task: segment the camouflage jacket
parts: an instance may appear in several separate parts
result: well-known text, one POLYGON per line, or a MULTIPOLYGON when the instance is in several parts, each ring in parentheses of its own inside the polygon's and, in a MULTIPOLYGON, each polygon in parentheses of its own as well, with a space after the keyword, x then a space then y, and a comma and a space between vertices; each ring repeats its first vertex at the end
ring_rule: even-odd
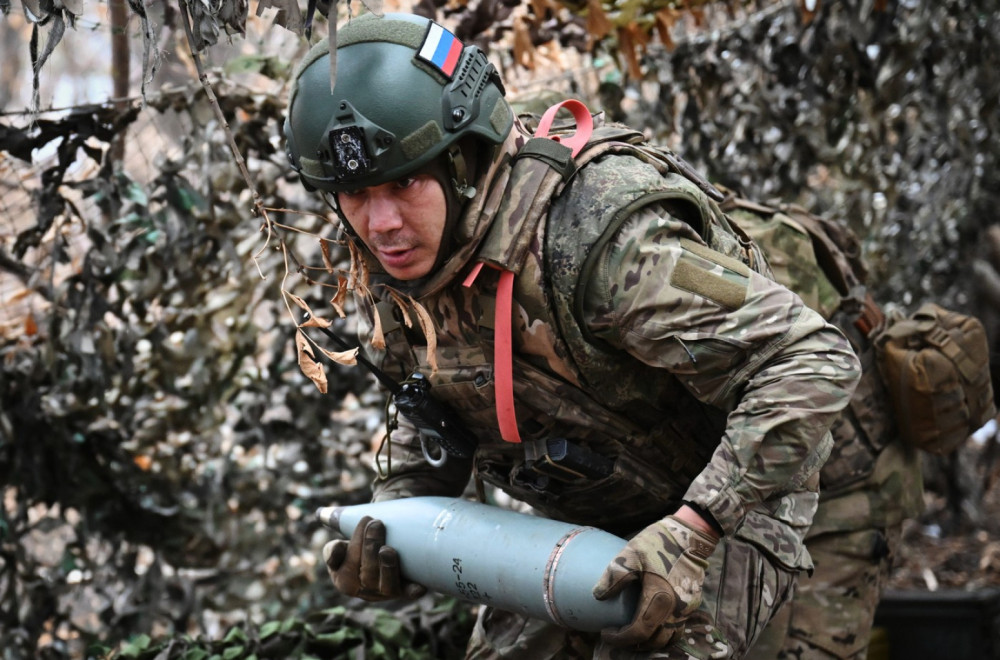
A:
POLYGON ((597 157, 554 165, 550 144, 539 144, 516 126, 504 150, 458 226, 459 246, 440 271, 410 290, 429 310, 437 332, 437 372, 431 373, 423 338, 399 323, 395 329, 381 315, 388 345, 380 358, 384 369, 401 379, 416 368, 431 378, 435 397, 451 406, 481 442, 473 461, 450 459, 439 469, 427 464, 413 430, 405 424, 392 436, 391 474, 376 483, 375 499, 435 494, 459 495, 471 473, 551 517, 627 535, 666 515, 683 500, 711 515, 725 533, 749 539, 790 570, 812 566, 802 540, 815 512, 819 469, 832 448, 828 427, 850 398, 860 369, 844 337, 792 293, 754 270, 763 267, 749 240, 739 235, 700 187, 648 152, 614 135, 597 157), (472 286, 462 286, 462 274, 479 259, 515 271, 513 347, 514 394, 521 444, 506 443, 500 436, 495 411, 492 300, 496 292, 496 271, 486 268, 472 286), (550 438, 561 438, 612 463, 611 473, 543 482, 529 466, 550 438), (524 184, 556 170, 553 185, 524 184), (523 157, 538 148, 549 155, 539 158, 523 157))
POLYGON ((856 322, 863 311, 865 266, 859 262, 861 249, 852 233, 839 239, 843 247, 812 238, 803 222, 818 223, 819 219, 811 219, 805 211, 794 207, 776 208, 733 198, 724 205, 729 218, 754 238, 767 257, 774 279, 799 294, 806 303, 839 328, 849 340, 862 365, 862 375, 851 401, 831 427, 834 444, 830 457, 821 470, 821 503, 810 534, 891 526, 920 513, 923 508, 920 458, 917 450, 899 439, 891 402, 878 368, 873 344, 856 322))

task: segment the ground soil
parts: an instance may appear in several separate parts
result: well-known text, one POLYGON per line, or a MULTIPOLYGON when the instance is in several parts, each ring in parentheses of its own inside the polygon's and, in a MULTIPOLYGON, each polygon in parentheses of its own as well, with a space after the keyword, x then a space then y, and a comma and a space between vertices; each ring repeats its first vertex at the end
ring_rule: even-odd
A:
POLYGON ((955 457, 925 460, 926 512, 917 519, 904 523, 902 543, 889 585, 889 589, 926 591, 949 590, 973 591, 989 587, 1000 588, 1000 455, 1000 435, 995 432, 979 442, 970 441, 955 457))

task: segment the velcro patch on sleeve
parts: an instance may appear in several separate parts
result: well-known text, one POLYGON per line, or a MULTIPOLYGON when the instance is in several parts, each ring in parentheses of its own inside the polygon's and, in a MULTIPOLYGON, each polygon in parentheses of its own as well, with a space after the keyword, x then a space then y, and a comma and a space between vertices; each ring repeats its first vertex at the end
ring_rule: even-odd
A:
POLYGON ((670 284, 675 287, 705 298, 727 309, 737 309, 745 303, 749 280, 750 270, 745 264, 688 239, 681 239, 682 255, 672 272, 670 284))

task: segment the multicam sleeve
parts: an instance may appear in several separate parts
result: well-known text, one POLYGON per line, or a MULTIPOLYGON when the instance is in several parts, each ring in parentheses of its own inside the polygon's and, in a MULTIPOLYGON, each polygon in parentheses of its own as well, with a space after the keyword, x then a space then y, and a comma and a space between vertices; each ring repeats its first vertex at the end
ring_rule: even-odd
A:
POLYGON ((646 209, 629 219, 606 249, 602 265, 589 284, 585 301, 586 319, 591 332, 647 364, 669 371, 702 402, 728 411, 726 432, 708 465, 693 482, 684 498, 711 513, 726 534, 736 531, 753 505, 802 486, 821 466, 830 451, 828 429, 838 413, 848 403, 860 374, 860 364, 845 338, 789 290, 750 270, 743 263, 714 251, 692 236, 689 227, 662 212, 646 209))

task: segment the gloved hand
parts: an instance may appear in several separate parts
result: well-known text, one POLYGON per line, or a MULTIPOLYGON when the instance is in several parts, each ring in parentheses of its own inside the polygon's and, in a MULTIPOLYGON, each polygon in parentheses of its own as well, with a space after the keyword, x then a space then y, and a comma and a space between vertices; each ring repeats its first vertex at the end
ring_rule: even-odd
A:
POLYGON ((647 650, 658 649, 666 646, 682 622, 692 614, 700 604, 707 560, 716 547, 717 540, 705 533, 693 528, 675 516, 669 516, 643 529, 633 537, 609 565, 593 590, 594 597, 601 601, 616 596, 628 585, 637 581, 641 581, 641 590, 633 621, 623 627, 602 630, 602 638, 610 644, 647 650))
POLYGON ((386 535, 384 524, 366 515, 359 522, 350 540, 337 540, 327 543, 322 550, 328 571, 337 590, 346 595, 357 597, 370 601, 378 601, 403 598, 415 599, 426 593, 426 588, 421 585, 404 580, 400 572, 398 552, 393 548, 385 545, 386 535))

